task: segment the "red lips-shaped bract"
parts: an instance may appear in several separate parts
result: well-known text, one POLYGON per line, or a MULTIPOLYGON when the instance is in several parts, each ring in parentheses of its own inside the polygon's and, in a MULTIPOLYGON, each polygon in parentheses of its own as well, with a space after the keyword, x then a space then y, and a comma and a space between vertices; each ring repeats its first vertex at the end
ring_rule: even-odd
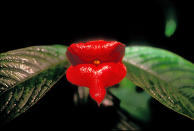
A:
POLYGON ((66 53, 67 57, 71 63, 72 64, 67 70, 66 74, 67 80, 76 85, 81 86, 88 87, 89 89, 90 96, 99 104, 101 103, 104 98, 106 94, 106 92, 105 88, 112 86, 118 83, 125 77, 126 73, 126 68, 122 61, 125 51, 125 45, 121 43, 116 41, 111 41, 98 40, 94 41, 90 41, 85 43, 76 43, 69 46, 66 53))

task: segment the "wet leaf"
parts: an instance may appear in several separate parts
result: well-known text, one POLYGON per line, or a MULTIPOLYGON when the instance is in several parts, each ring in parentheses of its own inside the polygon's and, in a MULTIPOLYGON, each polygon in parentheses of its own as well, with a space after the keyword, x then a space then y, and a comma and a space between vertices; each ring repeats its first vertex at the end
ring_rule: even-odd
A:
POLYGON ((126 66, 128 71, 127 78, 137 85, 142 88, 146 91, 153 97, 160 102, 169 108, 175 111, 192 119, 194 119, 194 65, 190 62, 179 56, 175 54, 165 50, 151 47, 141 46, 126 47, 126 53, 123 62, 126 66))
POLYGON ((43 97, 48 90, 64 75, 66 68, 68 64, 65 54, 66 51, 66 47, 61 45, 56 45, 52 46, 36 46, 15 50, 0 54, 0 121, 3 123, 13 119, 21 114, 27 110, 33 105, 42 97, 43 97))

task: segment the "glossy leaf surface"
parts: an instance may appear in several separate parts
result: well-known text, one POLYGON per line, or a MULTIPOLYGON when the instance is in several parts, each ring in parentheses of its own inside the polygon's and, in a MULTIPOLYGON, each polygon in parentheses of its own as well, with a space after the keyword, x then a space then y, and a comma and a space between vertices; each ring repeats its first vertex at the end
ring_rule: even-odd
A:
POLYGON ((169 108, 175 111, 192 119, 194 119, 194 65, 190 62, 179 56, 175 54, 165 50, 151 47, 141 46, 126 47, 126 53, 123 62, 127 68, 127 78, 140 87, 141 87, 157 100, 169 108))
POLYGON ((55 45, 53 46, 36 46, 15 50, 0 54, 0 121, 3 122, 8 121, 16 117, 28 109, 38 101, 65 73, 66 67, 68 65, 65 54, 66 50, 66 47, 61 45, 55 45))

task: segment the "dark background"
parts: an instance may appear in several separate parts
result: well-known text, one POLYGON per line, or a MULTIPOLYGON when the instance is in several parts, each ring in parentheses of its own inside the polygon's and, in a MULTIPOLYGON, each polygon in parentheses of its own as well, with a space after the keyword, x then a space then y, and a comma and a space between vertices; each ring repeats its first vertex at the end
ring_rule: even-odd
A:
MULTIPOLYGON (((135 1, 121 2, 103 2, 97 1, 79 2, 75 1, 71 2, 57 3, 48 2, 42 3, 9 3, 7 7, 2 11, 1 24, 1 29, 0 52, 36 45, 42 45, 59 44, 70 45, 71 43, 89 39, 102 39, 117 40, 127 45, 135 42, 141 45, 149 45, 166 49, 176 53, 194 63, 193 52, 193 23, 192 19, 193 15, 193 4, 188 1, 182 1, 170 0, 176 9, 178 21, 178 26, 176 32, 172 37, 168 38, 164 36, 165 22, 165 18, 163 10, 166 6, 161 6, 161 0, 133 0, 135 1)), ((114 109, 110 108, 99 108, 94 104, 89 105, 77 108, 74 107, 72 100, 74 89, 70 83, 68 83, 64 76, 53 88, 50 92, 34 106, 26 112, 6 126, 6 128, 22 129, 29 128, 58 128, 66 129, 70 127, 73 129, 77 128, 84 129, 111 129, 111 126, 116 122, 117 116, 114 115, 114 109)), ((153 112, 152 117, 152 121, 143 128, 148 129, 178 129, 182 128, 186 129, 193 128, 194 123, 189 119, 182 116, 170 110, 154 100, 152 100, 151 105, 153 112)))

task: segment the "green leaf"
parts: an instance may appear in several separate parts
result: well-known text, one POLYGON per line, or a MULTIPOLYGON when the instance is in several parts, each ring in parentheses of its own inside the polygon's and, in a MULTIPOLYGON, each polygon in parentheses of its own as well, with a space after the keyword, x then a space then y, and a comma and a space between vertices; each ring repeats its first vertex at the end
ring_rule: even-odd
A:
POLYGON ((148 122, 150 119, 150 112, 149 101, 151 97, 150 95, 149 95, 145 92, 138 93, 136 90, 137 87, 130 81, 126 78, 125 78, 120 82, 119 87, 114 87, 109 89, 110 92, 120 100, 120 107, 126 111, 133 117, 144 122, 148 122))
POLYGON ((65 54, 66 50, 66 47, 61 45, 55 45, 53 46, 36 46, 15 50, 0 54, 0 121, 3 123, 13 119, 30 108, 33 105, 43 96, 44 96, 47 91, 64 75, 66 68, 68 64, 65 54))
POLYGON ((123 61, 127 68, 128 73, 127 74, 127 78, 140 87, 146 90, 150 95, 163 104, 169 108, 175 111, 192 119, 194 119, 194 65, 190 62, 177 55, 162 49, 155 48, 143 46, 133 46, 126 48, 126 53, 123 61))
POLYGON ((165 20, 165 27, 164 34, 166 37, 170 37, 174 34, 176 30, 178 25, 177 14, 176 9, 171 1, 165 0, 163 0, 159 2, 162 7, 162 9, 165 15, 164 14, 165 20))

